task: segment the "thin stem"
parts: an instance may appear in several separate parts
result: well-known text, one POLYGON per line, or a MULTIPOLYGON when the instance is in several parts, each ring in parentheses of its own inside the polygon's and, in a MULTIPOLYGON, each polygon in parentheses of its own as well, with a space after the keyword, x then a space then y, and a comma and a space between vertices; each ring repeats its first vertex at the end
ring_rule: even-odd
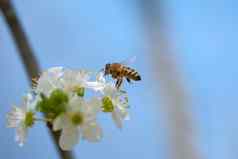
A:
MULTIPOLYGON (((23 63, 30 83, 32 84, 32 79, 36 77, 40 74, 40 68, 28 41, 25 33, 21 25, 16 13, 15 9, 12 4, 10 0, 0 0, 0 9, 2 12, 6 22, 8 25, 12 35, 14 42, 15 40, 16 47, 17 45, 19 55, 23 63)), ((69 151, 65 151, 61 150, 58 144, 59 139, 60 135, 60 132, 53 132, 52 130, 52 126, 53 125, 48 122, 47 121, 47 125, 49 132, 49 133, 52 138, 54 142, 55 147, 61 159, 74 159, 74 154, 69 151)))

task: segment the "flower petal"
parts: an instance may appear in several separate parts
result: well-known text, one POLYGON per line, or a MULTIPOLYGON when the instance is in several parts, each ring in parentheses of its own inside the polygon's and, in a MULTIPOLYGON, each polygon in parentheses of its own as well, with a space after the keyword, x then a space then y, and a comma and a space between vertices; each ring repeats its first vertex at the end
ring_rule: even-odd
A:
POLYGON ((106 83, 106 80, 105 80, 103 71, 99 72, 96 76, 96 81, 100 82, 101 83, 106 83))
POLYGON ((49 96, 53 89, 57 88, 61 88, 62 86, 61 81, 60 83, 60 78, 62 78, 64 72, 64 68, 62 67, 53 67, 49 69, 48 70, 43 72, 38 81, 37 84, 36 90, 37 92, 45 94, 47 96, 49 96))
POLYGON ((82 111, 82 106, 85 105, 85 102, 83 98, 76 95, 75 95, 71 97, 69 102, 68 111, 74 111, 72 112, 82 111))
POLYGON ((86 102, 86 105, 82 107, 84 108, 81 110, 87 114, 96 115, 96 113, 100 111, 101 110, 101 106, 102 106, 101 100, 100 100, 96 97, 91 97, 93 98, 89 100, 91 101, 86 102))
POLYGON ((27 128, 23 126, 23 124, 16 129, 16 134, 15 139, 17 143, 18 141, 19 146, 23 146, 26 140, 27 135, 28 131, 27 132, 28 129, 27 128))
POLYGON ((79 129, 76 127, 71 126, 73 127, 71 127, 67 126, 62 130, 59 142, 59 144, 62 149, 67 151, 68 150, 72 150, 72 149, 74 146, 75 145, 78 143, 79 139, 79 129))
POLYGON ((103 93, 105 96, 109 96, 113 98, 115 97, 118 92, 117 88, 111 83, 107 83, 109 84, 106 84, 105 89, 104 87, 103 93))
MULTIPOLYGON (((114 110, 112 113, 112 118, 114 122, 118 128, 122 129, 122 119, 118 111, 114 110)), ((115 108, 116 108, 116 107, 115 106, 115 108)))
POLYGON ((53 122, 53 130, 56 131, 61 130, 62 129, 64 125, 64 121, 65 119, 64 115, 61 115, 57 117, 53 122))
POLYGON ((20 108, 19 107, 13 106, 11 111, 6 115, 7 121, 7 127, 13 127, 11 128, 18 127, 20 123, 24 120, 25 116, 25 112, 20 108))
POLYGON ((83 82, 88 81, 90 77, 90 72, 85 70, 79 70, 76 77, 76 80, 83 82))
POLYGON ((102 130, 100 126, 95 122, 93 123, 91 123, 83 127, 83 138, 89 141, 90 142, 96 142, 100 141, 103 136, 102 130))
POLYGON ((94 82, 90 81, 92 82, 85 82, 85 87, 93 90, 97 92, 98 91, 103 92, 105 85, 105 84, 98 82, 94 82))
POLYGON ((61 66, 55 66, 57 67, 52 67, 47 70, 48 74, 52 76, 62 76, 62 74, 64 70, 65 69, 61 66))
POLYGON ((121 118, 122 119, 126 120, 130 120, 130 117, 128 112, 126 108, 124 107, 120 107, 120 106, 118 103, 116 110, 117 108, 117 112, 118 114, 121 118))

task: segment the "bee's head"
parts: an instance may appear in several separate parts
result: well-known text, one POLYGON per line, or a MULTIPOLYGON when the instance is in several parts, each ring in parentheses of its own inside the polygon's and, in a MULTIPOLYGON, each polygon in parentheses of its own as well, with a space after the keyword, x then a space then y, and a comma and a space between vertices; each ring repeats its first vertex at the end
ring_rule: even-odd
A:
POLYGON ((110 73, 110 63, 109 63, 105 65, 104 75, 106 76, 107 75, 110 73))

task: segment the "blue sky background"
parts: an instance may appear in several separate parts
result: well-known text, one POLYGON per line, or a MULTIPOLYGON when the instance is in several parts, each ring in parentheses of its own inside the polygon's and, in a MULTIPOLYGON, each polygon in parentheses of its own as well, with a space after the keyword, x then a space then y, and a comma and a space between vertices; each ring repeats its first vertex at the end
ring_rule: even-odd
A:
MULTIPOLYGON (((127 158, 150 159, 167 157, 166 151, 167 145, 162 112, 160 110, 160 104, 156 103, 157 96, 154 89, 158 83, 152 76, 151 68, 145 41, 145 34, 138 8, 137 1, 126 1, 104 0, 96 1, 76 0, 70 1, 43 0, 39 1, 21 0, 13 0, 14 4, 34 50, 42 68, 46 69, 53 66, 63 66, 73 68, 85 68, 97 71, 107 62, 116 61, 121 61, 136 54, 137 60, 133 65, 141 74, 143 80, 131 86, 125 83, 125 87, 129 94, 131 107, 131 120, 126 122, 122 131, 116 129, 109 116, 101 115, 99 119, 104 129, 104 139, 95 145, 82 140, 74 149, 78 158, 112 158, 116 159, 127 158)), ((237 107, 238 73, 237 55, 238 19, 238 2, 234 0, 196 0, 192 1, 184 0, 168 0, 165 4, 166 13, 169 24, 169 36, 174 47, 179 66, 187 88, 192 98, 192 103, 191 107, 197 132, 197 142, 199 150, 204 158, 218 159, 237 158, 238 154, 238 127, 236 123, 238 111, 237 107)), ((0 72, 1 76, 0 83, 0 129, 0 154, 4 158, 16 159, 20 158, 29 159, 56 158, 57 155, 51 142, 44 124, 37 124, 30 132, 28 140, 24 147, 19 148, 14 141, 14 133, 12 129, 5 129, 5 114, 9 111, 12 104, 20 104, 21 97, 29 88, 27 79, 11 36, 2 16, 0 16, 0 72)))

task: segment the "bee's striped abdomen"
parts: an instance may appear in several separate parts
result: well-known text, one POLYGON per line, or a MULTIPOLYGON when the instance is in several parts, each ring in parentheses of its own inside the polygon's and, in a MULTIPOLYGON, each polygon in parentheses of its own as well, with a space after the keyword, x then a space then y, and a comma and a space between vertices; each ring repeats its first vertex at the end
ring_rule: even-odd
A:
POLYGON ((125 76, 130 79, 137 81, 141 80, 141 78, 138 72, 135 70, 129 67, 124 67, 123 72, 124 72, 124 76, 125 76))

